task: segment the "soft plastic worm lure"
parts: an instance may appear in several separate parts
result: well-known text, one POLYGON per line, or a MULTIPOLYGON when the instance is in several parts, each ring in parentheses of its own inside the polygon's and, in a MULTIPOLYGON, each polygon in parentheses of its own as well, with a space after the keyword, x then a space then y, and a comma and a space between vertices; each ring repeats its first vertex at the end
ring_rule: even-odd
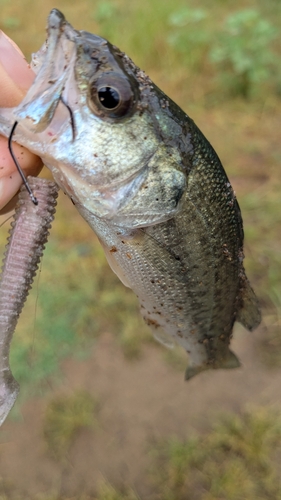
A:
POLYGON ((58 187, 54 182, 46 179, 29 177, 28 182, 38 202, 36 206, 32 201, 24 185, 21 189, 5 252, 0 280, 0 425, 4 422, 15 401, 19 391, 19 385, 11 373, 9 362, 9 353, 11 340, 19 317, 33 281, 48 238, 50 228, 54 217, 58 187))

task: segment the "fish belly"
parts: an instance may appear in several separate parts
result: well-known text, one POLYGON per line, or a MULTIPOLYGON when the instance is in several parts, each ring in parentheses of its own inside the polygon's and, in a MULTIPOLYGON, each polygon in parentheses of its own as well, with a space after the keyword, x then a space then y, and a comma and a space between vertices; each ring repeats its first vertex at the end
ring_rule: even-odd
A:
MULTIPOLYGON (((105 251, 109 264, 124 284, 132 289, 138 297, 142 315, 157 339, 169 347, 175 341, 187 350, 191 364, 197 372, 207 368, 208 363, 212 362, 206 343, 209 338, 214 307, 215 271, 213 250, 210 244, 206 227, 203 219, 193 203, 185 200, 184 207, 179 215, 164 223, 137 229, 131 229, 113 225, 109 222, 94 216, 81 207, 77 208, 93 229, 99 238, 105 251)), ((223 349, 228 351, 228 342, 223 342, 223 349)), ((217 348, 216 355, 222 357, 224 353, 219 353, 217 348)))

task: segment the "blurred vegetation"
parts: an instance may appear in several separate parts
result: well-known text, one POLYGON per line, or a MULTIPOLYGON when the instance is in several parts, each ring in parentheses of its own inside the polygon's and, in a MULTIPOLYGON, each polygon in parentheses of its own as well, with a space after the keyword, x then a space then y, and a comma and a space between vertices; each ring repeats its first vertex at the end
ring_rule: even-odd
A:
POLYGON ((93 500, 140 500, 140 498, 134 491, 130 489, 130 490, 125 492, 119 491, 114 488, 108 483, 105 482, 100 486, 98 494, 93 500))
MULTIPOLYGON (((281 414, 272 408, 256 408, 247 411, 240 415, 228 414, 216 418, 213 423, 213 428, 203 435, 180 439, 169 435, 163 440, 150 443, 150 451, 151 465, 147 473, 150 484, 150 491, 145 498, 151 500, 281 500, 281 471, 280 467, 281 441, 281 414)), ((75 420, 76 412, 82 411, 84 426, 91 426, 90 415, 94 408, 87 395, 65 398, 65 403, 51 403, 46 416, 45 431, 49 440, 50 432, 59 438, 55 440, 55 449, 51 439, 51 449, 57 451, 67 446, 78 428, 77 424, 68 423, 75 420), (61 427, 66 436, 65 442, 61 443, 60 433, 55 434, 61 427), (80 404, 84 407, 86 402, 86 411, 79 410, 80 404)), ((102 481, 94 495, 82 494, 69 497, 56 493, 39 495, 29 500, 143 500, 136 491, 128 485, 125 489, 116 488, 106 481, 102 481)), ((23 500, 23 497, 8 494, 0 497, 1 500, 23 500)))
POLYGON ((281 500, 280 463, 278 459, 281 451, 281 423, 280 416, 274 411, 262 409, 255 409, 240 416, 236 415, 229 415, 218 420, 215 424, 213 430, 206 435, 189 439, 185 441, 174 438, 170 438, 159 444, 152 451, 156 466, 151 470, 152 481, 156 481, 157 487, 157 492, 154 498, 165 500, 230 500, 281 500))
POLYGON ((43 427, 43 432, 48 451, 52 457, 57 460, 64 459, 79 430, 86 428, 95 428, 98 426, 97 415, 97 403, 90 393, 83 391, 78 391, 75 393, 67 396, 63 395, 58 396, 49 402, 44 416, 43 427))

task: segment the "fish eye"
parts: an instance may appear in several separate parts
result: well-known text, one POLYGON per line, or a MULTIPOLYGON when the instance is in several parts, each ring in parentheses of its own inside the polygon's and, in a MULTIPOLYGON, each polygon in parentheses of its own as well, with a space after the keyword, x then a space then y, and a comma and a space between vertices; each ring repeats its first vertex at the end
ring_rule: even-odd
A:
POLYGON ((117 89, 114 88, 109 86, 105 86, 107 87, 102 87, 98 89, 98 95, 99 101, 102 106, 103 107, 108 110, 112 110, 116 109, 119 105, 121 100, 121 97, 117 89))
POLYGON ((120 118, 129 114, 132 109, 135 99, 134 93, 128 79, 119 73, 109 72, 110 73, 105 73, 96 78, 92 79, 89 84, 88 95, 88 104, 91 110, 97 115, 101 117, 120 118))

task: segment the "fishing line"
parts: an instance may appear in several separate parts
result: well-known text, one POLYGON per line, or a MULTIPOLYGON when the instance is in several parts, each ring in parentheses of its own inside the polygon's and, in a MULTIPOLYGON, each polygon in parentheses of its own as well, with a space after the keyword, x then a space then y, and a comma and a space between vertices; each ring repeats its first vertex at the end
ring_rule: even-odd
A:
POLYGON ((29 185, 26 177, 17 160, 12 149, 12 138, 13 136, 18 123, 16 120, 11 130, 8 140, 8 145, 9 151, 18 171, 27 190, 34 205, 38 205, 38 201, 36 197, 34 195, 29 185))
POLYGON ((67 108, 70 115, 70 119, 72 131, 72 141, 73 143, 76 137, 76 128, 75 123, 74 116, 73 112, 71 108, 67 103, 61 95, 60 99, 63 105, 67 108))
POLYGON ((7 218, 0 224, 0 228, 15 215, 13 214, 11 215, 7 218))

